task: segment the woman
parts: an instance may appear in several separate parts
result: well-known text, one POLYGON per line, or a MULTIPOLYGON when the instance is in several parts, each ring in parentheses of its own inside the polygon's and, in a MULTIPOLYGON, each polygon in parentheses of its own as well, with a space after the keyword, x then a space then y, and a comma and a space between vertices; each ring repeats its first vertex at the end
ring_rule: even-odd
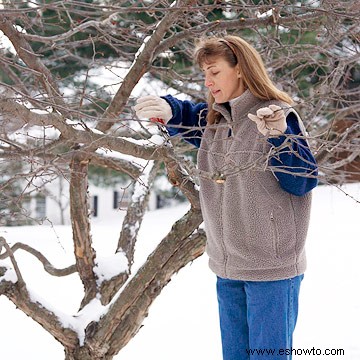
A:
POLYGON ((292 338, 297 318, 299 290, 306 264, 304 245, 310 217, 311 191, 317 184, 317 166, 306 141, 304 128, 298 115, 291 107, 292 100, 287 94, 277 89, 270 80, 260 56, 254 48, 241 38, 233 36, 207 38, 199 43, 194 56, 205 76, 205 85, 209 90, 208 103, 195 104, 189 101, 181 101, 169 95, 164 97, 148 96, 139 99, 134 109, 139 117, 164 119, 171 135, 181 134, 185 139, 198 147, 198 169, 215 176, 200 179, 200 198, 207 239, 206 251, 209 256, 209 266, 217 276, 217 287, 223 354, 223 360, 268 359, 291 359, 292 338))

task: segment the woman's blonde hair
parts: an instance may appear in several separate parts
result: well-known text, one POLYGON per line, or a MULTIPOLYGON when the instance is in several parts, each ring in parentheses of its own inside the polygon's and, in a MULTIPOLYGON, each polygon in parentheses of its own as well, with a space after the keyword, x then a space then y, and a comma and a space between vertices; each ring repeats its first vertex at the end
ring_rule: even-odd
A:
MULTIPOLYGON (((290 104, 293 102, 290 96, 276 88, 276 87, 270 79, 260 55, 252 46, 240 37, 228 35, 222 38, 213 37, 197 40, 194 56, 197 63, 201 68, 206 63, 210 62, 215 58, 221 57, 227 61, 231 67, 238 67, 244 82, 245 88, 248 88, 253 95, 263 100, 280 100, 290 104)), ((210 91, 208 97, 208 112, 207 121, 210 125, 215 123, 220 119, 221 115, 212 109, 212 106, 215 101, 210 91)))

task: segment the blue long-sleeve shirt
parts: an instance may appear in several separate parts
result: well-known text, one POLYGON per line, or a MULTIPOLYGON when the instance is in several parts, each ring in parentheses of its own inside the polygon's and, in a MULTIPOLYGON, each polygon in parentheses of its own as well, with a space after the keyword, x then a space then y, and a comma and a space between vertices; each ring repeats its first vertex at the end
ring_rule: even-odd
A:
MULTIPOLYGON (((301 196, 310 191, 317 186, 318 182, 317 177, 317 165, 314 157, 310 150, 307 142, 304 138, 302 133, 295 113, 291 112, 286 116, 287 128, 283 136, 275 137, 270 137, 266 140, 275 147, 280 149, 275 155, 270 158, 270 165, 276 169, 274 173, 277 178, 282 189, 294 195, 301 196), (286 146, 282 146, 286 140, 290 143, 286 146)), ((207 103, 194 103, 187 100, 183 101, 169 95, 162 97, 168 102, 172 109, 173 116, 167 125, 170 136, 180 135, 188 142, 199 148, 201 143, 201 138, 206 125, 207 103)))

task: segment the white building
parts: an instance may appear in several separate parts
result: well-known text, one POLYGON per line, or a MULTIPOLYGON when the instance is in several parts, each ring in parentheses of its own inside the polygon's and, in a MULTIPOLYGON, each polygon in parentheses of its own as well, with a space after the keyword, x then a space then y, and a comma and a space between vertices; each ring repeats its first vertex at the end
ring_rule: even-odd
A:
MULTIPOLYGON (((39 192, 33 193, 30 201, 26 206, 29 217, 38 221, 47 221, 54 225, 67 225, 71 224, 70 213, 69 184, 65 179, 60 177, 45 185, 43 189, 39 192)), ((104 220, 108 221, 112 219, 117 219, 120 212, 126 211, 131 198, 132 192, 131 188, 118 186, 119 187, 99 187, 89 183, 89 201, 91 209, 91 217, 96 222, 104 220)), ((148 205, 149 210, 153 210, 159 207, 159 197, 155 192, 151 192, 148 205)))

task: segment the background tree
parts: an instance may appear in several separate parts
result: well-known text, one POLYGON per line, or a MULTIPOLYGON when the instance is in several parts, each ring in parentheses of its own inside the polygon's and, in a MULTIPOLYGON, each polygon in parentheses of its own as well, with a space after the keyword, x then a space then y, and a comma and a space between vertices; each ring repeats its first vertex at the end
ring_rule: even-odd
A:
MULTIPOLYGON (((74 264, 64 269, 57 269, 36 249, 20 243, 9 247, 5 238, 1 238, 0 271, 0 294, 6 296, 20 309, 40 324, 64 346, 66 359, 110 359, 122 349, 137 332, 151 304, 175 272, 204 252, 205 234, 199 227, 202 221, 196 183, 199 176, 213 178, 215 174, 199 173, 188 155, 190 148, 174 139, 170 141, 163 129, 135 118, 131 108, 135 95, 141 93, 138 84, 146 89, 141 92, 181 93, 195 100, 205 100, 206 94, 200 72, 192 64, 193 39, 205 35, 239 34, 252 43, 261 53, 275 81, 293 96, 309 130, 311 143, 319 163, 321 181, 339 183, 351 180, 359 181, 359 25, 360 9, 357 1, 202 1, 177 0, 171 3, 167 1, 43 1, 33 2, 8 0, 2 3, 0 29, 4 33, 0 61, 1 76, 0 117, 0 156, 8 168, 19 164, 21 169, 0 182, 2 194, 14 194, 15 184, 21 188, 17 198, 38 190, 53 177, 62 176, 70 181, 70 204, 74 249, 74 264), (90 164, 124 174, 134 183, 132 201, 123 222, 114 256, 119 266, 117 273, 109 278, 101 277, 101 267, 92 244, 90 210, 87 188, 90 164), (17 264, 15 252, 20 249, 30 253, 43 263, 45 271, 55 276, 65 276, 76 272, 83 283, 84 295, 78 310, 84 312, 90 304, 98 303, 102 311, 79 331, 73 323, 63 324, 59 315, 34 300, 17 264), (146 208, 148 195, 157 173, 164 166, 170 182, 181 190, 191 205, 189 212, 179 219, 140 269, 133 275, 132 270, 136 239, 146 208), (144 161, 137 162, 120 159, 122 154, 131 155, 144 161), (163 85, 151 90, 147 86, 154 83, 163 85), (103 150, 120 156, 108 156, 103 150)), ((252 167, 264 168, 265 159, 252 167)), ((76 313, 71 320, 76 323, 76 313)))

